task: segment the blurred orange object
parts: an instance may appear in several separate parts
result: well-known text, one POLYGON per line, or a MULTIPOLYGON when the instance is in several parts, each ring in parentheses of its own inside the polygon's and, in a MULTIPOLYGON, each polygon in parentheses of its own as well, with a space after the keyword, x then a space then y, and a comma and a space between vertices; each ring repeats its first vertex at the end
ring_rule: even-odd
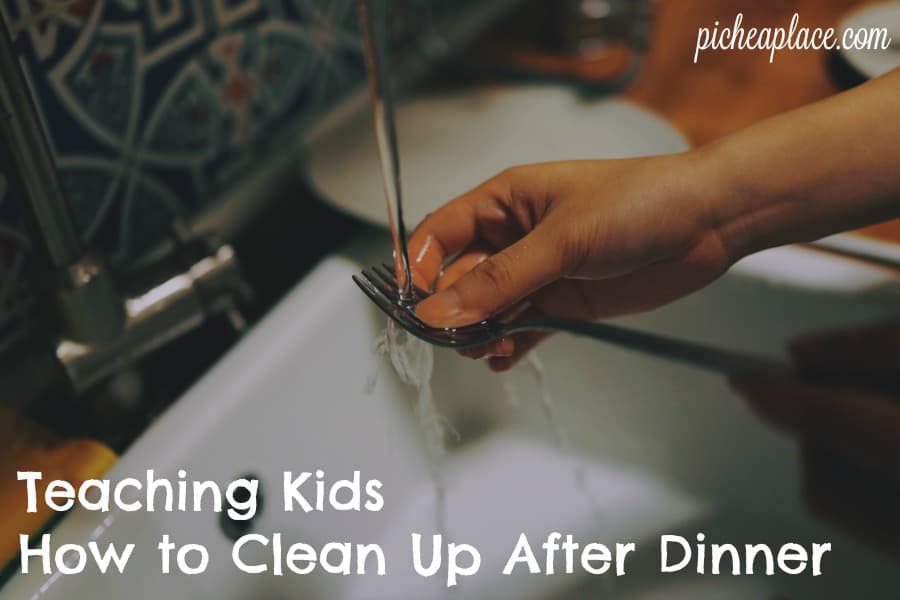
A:
MULTIPOLYGON (((761 53, 736 51, 712 52, 697 65, 692 62, 698 28, 716 21, 727 22, 743 12, 747 26, 788 26, 794 13, 800 14, 806 26, 834 27, 851 10, 879 0, 760 0, 751 4, 740 0, 695 0, 691 2, 660 0, 657 5, 647 67, 627 97, 660 113, 680 128, 695 145, 707 143, 758 121, 825 98, 841 91, 851 82, 844 81, 847 67, 841 65, 839 57, 823 51, 785 52, 773 64, 761 53)), ((864 235, 900 244, 900 220, 859 231, 864 235)))
MULTIPOLYGON (((682 131, 693 145, 703 145, 761 120, 831 96, 857 81, 841 62, 839 56, 822 51, 782 52, 772 65, 766 53, 734 50, 709 53, 696 65, 693 59, 699 28, 717 22, 733 22, 738 13, 743 13, 746 27, 789 26, 794 13, 799 13, 806 27, 835 27, 848 12, 879 0, 761 0, 752 3, 741 0, 656 0, 653 5, 649 50, 644 69, 625 97, 662 115, 682 131)), ((546 30, 564 3, 551 3, 532 0, 521 13, 509 21, 479 48, 481 55, 495 61, 516 66, 537 75, 590 84, 603 81, 622 66, 621 56, 614 53, 594 57, 535 49, 537 32, 546 30)), ((864 235, 900 244, 900 221, 894 221, 860 231, 864 235)))
POLYGON ((47 483, 56 479, 66 480, 75 485, 85 480, 101 476, 115 463, 117 456, 112 450, 97 442, 86 440, 62 440, 0 402, 0 475, 2 483, 0 487, 0 568, 15 558, 19 551, 19 534, 31 535, 40 531, 56 513, 38 504, 38 513, 26 513, 27 496, 25 482, 17 480, 17 471, 41 471, 44 479, 38 483, 38 492, 42 495, 47 483))

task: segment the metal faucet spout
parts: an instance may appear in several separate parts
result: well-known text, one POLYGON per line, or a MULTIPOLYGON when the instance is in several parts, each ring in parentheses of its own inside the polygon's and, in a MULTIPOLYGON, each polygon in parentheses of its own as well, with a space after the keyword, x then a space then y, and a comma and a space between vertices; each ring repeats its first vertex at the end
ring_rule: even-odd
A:
MULTIPOLYGON (((58 327, 46 334, 55 339, 49 358, 40 348, 23 358, 41 366, 51 360, 65 376, 70 391, 80 394, 132 364, 150 352, 215 316, 225 313, 237 324, 241 322, 236 304, 247 293, 231 246, 220 245, 198 261, 187 265, 187 271, 169 273, 165 281, 146 284, 134 294, 124 294, 105 262, 89 252, 79 235, 72 209, 61 184, 50 142, 23 72, 18 62, 5 21, 0 12, 0 163, 13 188, 31 220, 33 244, 50 269, 50 280, 41 277, 41 291, 58 320, 58 327)), ((7 381, 18 373, 0 373, 0 380, 7 381)))
POLYGON ((84 247, 76 229, 72 211, 63 191, 57 172, 54 157, 25 78, 14 51, 5 20, 0 12, 0 157, 4 158, 4 164, 11 164, 14 168, 5 174, 28 207, 35 231, 36 243, 54 268, 66 268, 78 261, 84 254, 84 247))

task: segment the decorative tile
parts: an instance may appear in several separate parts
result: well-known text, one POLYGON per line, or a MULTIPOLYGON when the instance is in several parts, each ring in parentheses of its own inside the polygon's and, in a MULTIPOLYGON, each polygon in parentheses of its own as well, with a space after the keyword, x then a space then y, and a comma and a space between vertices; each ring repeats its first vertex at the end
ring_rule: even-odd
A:
MULTIPOLYGON (((82 236, 116 266, 128 265, 170 230, 175 215, 185 215, 213 202, 257 167, 270 139, 295 123, 306 122, 363 81, 364 73, 356 14, 356 0, 0 0, 0 4, 48 131, 64 189, 70 197, 82 236)), ((27 239, 22 233, 20 208, 0 175, 0 326, 17 287, 15 278, 27 264, 27 239)), ((395 30, 401 47, 409 47, 422 30, 432 32, 433 22, 417 28, 417 20, 429 21, 440 4, 429 0, 403 0, 395 30)), ((445 5, 439 10, 459 13, 465 1, 445 5)))
MULTIPOLYGON (((50 135, 62 182, 71 200, 82 236, 119 266, 129 263, 170 230, 173 218, 215 201, 223 172, 231 183, 248 174, 254 163, 245 157, 251 147, 256 157, 270 135, 291 121, 315 115, 363 79, 354 0, 86 0, 74 1, 0 0, 0 7, 15 38, 15 44, 50 135)), ((20 230, 21 212, 0 174, 0 318, 10 310, 6 307, 25 259, 27 241, 20 230)))
MULTIPOLYGON (((55 4, 33 0, 0 0, 10 27, 15 33, 31 15, 53 13, 39 24, 23 29, 15 41, 50 135, 64 186, 73 201, 83 236, 119 264, 130 262, 169 229, 172 214, 183 214, 215 200, 215 175, 225 170, 232 179, 248 174, 252 161, 242 160, 242 153, 252 146, 257 153, 271 132, 283 128, 286 120, 304 118, 327 106, 363 77, 353 0, 85 0, 55 4)), ((11 215, 0 211, 0 221, 8 228, 11 215)))

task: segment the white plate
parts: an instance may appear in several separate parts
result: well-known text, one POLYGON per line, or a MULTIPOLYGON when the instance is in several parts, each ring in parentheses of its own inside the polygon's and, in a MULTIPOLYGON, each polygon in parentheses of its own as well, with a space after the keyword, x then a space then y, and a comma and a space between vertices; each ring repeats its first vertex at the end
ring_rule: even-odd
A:
MULTIPOLYGON (((840 25, 839 31, 844 31, 849 28, 854 29, 887 28, 894 41, 895 45, 900 43, 900 1, 891 1, 865 7, 852 12, 844 19, 840 25)), ((875 78, 883 75, 900 66, 900 45, 887 50, 863 50, 841 49, 842 55, 858 72, 869 78, 875 78)))
MULTIPOLYGON (((683 136, 667 122, 645 110, 618 100, 587 101, 565 87, 536 86, 509 88, 477 88, 462 93, 413 99, 398 107, 398 135, 400 143, 406 223, 412 227, 435 208, 511 166, 552 160, 627 157, 679 152, 689 147, 683 136)), ((310 178, 323 196, 341 209, 375 224, 387 225, 383 186, 371 115, 362 114, 337 128, 311 147, 310 178)))

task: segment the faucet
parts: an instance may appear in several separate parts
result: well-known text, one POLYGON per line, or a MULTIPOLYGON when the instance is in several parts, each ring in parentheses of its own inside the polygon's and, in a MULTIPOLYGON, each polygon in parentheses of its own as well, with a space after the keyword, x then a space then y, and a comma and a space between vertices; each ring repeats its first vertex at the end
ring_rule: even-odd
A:
MULTIPOLYGON (((124 292, 106 263, 88 249, 78 234, 72 209, 59 178, 53 153, 14 49, 7 25, 0 11, 0 163, 13 168, 6 174, 13 193, 24 203, 40 275, 35 280, 40 297, 49 299, 46 308, 54 315, 57 326, 51 331, 47 360, 35 362, 32 343, 25 361, 21 351, 14 353, 19 363, 46 365, 48 360, 63 371, 69 390, 77 396, 161 346, 198 326, 213 316, 225 313, 238 329, 244 324, 236 305, 250 294, 231 246, 206 240, 195 240, 176 229, 176 250, 163 268, 147 268, 153 273, 132 289, 124 292)), ((16 365, 6 371, 21 380, 26 376, 41 377, 41 373, 24 374, 16 365)), ((5 376, 0 372, 0 390, 5 376)))

